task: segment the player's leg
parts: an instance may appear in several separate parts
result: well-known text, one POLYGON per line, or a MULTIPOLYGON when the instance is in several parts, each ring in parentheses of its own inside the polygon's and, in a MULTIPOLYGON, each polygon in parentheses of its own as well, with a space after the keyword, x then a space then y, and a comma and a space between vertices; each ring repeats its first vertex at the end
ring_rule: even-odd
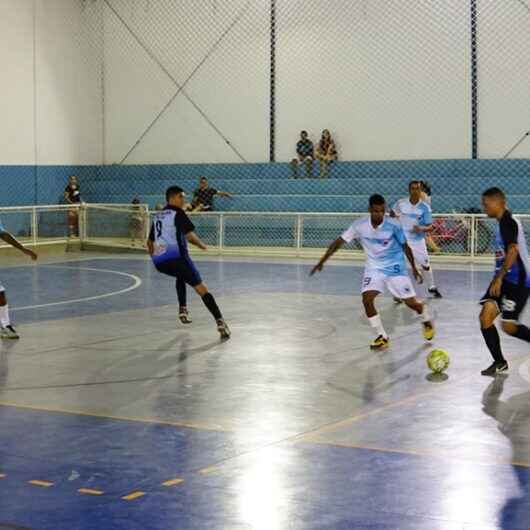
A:
POLYGON ((375 332, 376 337, 369 347, 373 350, 382 350, 387 348, 389 344, 389 337, 385 330, 378 312, 375 306, 375 299, 384 289, 384 281, 382 273, 366 271, 363 278, 362 287, 362 298, 364 309, 370 325, 375 332))
POLYGON ((431 266, 426 243, 425 239, 413 242, 411 246, 414 258, 416 264, 420 266, 425 279, 426 279, 429 293, 435 298, 442 298, 442 297, 435 283, 433 271, 431 266))
POLYGON ((520 324, 519 319, 520 315, 524 310, 529 294, 529 290, 525 287, 520 287, 509 282, 504 282, 501 303, 501 326, 504 332, 523 341, 530 342, 530 330, 527 326, 520 324))
POLYGON ((230 338, 231 333, 227 323, 226 323, 214 297, 209 291, 205 283, 203 282, 199 272, 190 258, 187 258, 182 266, 181 274, 186 283, 193 287, 194 289, 201 298, 204 304, 215 320, 217 325, 217 329, 222 339, 226 339, 230 338))
POLYGON ((508 365, 502 353, 499 334, 494 322, 500 313, 499 306, 500 299, 491 297, 487 292, 485 296, 480 302, 482 308, 479 317, 481 332, 488 348, 494 360, 490 366, 481 372, 482 375, 493 376, 508 369, 508 365))
POLYGON ((433 321, 428 307, 426 303, 421 301, 416 298, 416 294, 410 278, 407 274, 407 276, 391 276, 386 279, 386 285, 391 294, 395 297, 402 299, 405 304, 416 313, 421 316, 424 338, 429 341, 433 339, 435 334, 433 321))
POLYGON ((188 324, 192 323, 187 307, 187 296, 186 283, 184 278, 179 275, 176 279, 176 287, 177 295, 179 306, 179 317, 180 321, 184 324, 188 324))
POLYGON ((5 292, 4 288, 0 284, 0 326, 1 324, 0 336, 1 338, 10 339, 18 339, 19 336, 15 329, 12 325, 10 319, 9 313, 9 309, 5 292))

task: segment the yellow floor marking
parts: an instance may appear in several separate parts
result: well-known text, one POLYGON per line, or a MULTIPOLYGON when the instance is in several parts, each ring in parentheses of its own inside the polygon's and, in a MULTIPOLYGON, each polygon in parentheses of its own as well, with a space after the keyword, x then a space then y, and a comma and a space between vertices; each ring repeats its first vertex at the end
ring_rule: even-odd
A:
POLYGON ((162 486, 168 487, 176 485, 181 483, 184 482, 184 479, 180 478, 176 478, 174 479, 168 480, 162 483, 162 486))
POLYGON ((123 497, 122 496, 122 500, 129 501, 131 501, 146 495, 146 493, 141 491, 135 491, 123 497))
POLYGON ((202 475, 207 475, 213 473, 218 468, 215 466, 211 466, 200 470, 197 472, 202 475))
POLYGON ((49 488, 47 487, 51 487, 55 484, 52 482, 37 480, 32 480, 27 483, 37 486, 44 487, 49 488))
POLYGON ((81 488, 77 490, 80 493, 90 495, 99 496, 104 494, 104 491, 86 488, 81 488))
POLYGON ((486 465, 505 465, 530 468, 530 462, 522 462, 506 460, 495 458, 492 459, 488 454, 485 459, 454 455, 454 451, 430 451, 422 449, 385 448, 376 446, 328 441, 320 439, 312 439, 311 443, 322 445, 327 445, 335 447, 358 449, 362 449, 371 451, 388 453, 409 455, 423 457, 449 459, 464 462, 469 462, 486 465))
POLYGON ((221 432, 231 432, 219 425, 210 425, 192 422, 174 422, 150 418, 142 418, 107 415, 76 410, 65 409, 36 406, 24 405, 8 402, 0 402, 0 406, 17 408, 38 411, 50 412, 68 414, 123 421, 151 424, 164 425, 202 430, 221 432))

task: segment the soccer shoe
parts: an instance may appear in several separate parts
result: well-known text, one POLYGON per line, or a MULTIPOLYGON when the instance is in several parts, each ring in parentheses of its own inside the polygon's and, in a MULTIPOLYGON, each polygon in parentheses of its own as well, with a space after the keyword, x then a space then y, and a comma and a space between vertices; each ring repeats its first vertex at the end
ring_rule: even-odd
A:
POLYGON ((388 348, 389 344, 389 338, 381 335, 379 335, 370 345, 370 350, 380 351, 385 349, 388 348))
POLYGON ((425 340, 429 341, 433 340, 435 334, 434 327, 432 323, 433 322, 424 322, 423 325, 423 335, 425 339, 425 340))
POLYGON ((217 321, 217 328, 219 333, 222 340, 227 340, 230 338, 231 334, 230 330, 226 322, 222 319, 221 319, 217 321))
POLYGON ((13 326, 10 325, 5 327, 1 328, 0 334, 0 338, 7 339, 18 339, 20 338, 13 326))
POLYGON ((489 367, 481 371, 481 375, 486 376, 494 376, 501 373, 508 371, 509 367, 507 361, 494 361, 489 367))
POLYGON ((190 324, 193 322, 192 321, 187 310, 182 310, 182 308, 179 312, 179 319, 182 324, 190 324))
POLYGON ((442 297, 441 292, 440 294, 439 290, 435 287, 428 289, 429 294, 431 294, 433 298, 437 299, 441 299, 442 297))

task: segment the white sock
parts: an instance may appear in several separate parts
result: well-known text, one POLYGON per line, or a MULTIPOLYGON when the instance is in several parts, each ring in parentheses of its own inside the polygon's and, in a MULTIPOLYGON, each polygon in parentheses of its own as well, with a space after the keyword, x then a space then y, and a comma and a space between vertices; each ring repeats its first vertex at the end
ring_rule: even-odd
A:
POLYGON ((426 276, 429 285, 429 289, 433 289, 436 288, 435 282, 434 281, 434 277, 433 272, 431 267, 429 270, 423 270, 424 276, 426 276))
POLYGON ((0 322, 1 326, 5 328, 11 324, 9 316, 9 309, 7 304, 4 306, 0 306, 0 322))
POLYGON ((427 304, 423 303, 423 311, 421 316, 422 320, 422 322, 429 322, 431 319, 431 317, 427 304))
POLYGON ((376 315, 372 317, 368 317, 368 321, 369 321, 371 327, 376 330, 377 334, 377 336, 381 335, 385 338, 389 338, 382 324, 382 322, 379 314, 376 314, 376 315))

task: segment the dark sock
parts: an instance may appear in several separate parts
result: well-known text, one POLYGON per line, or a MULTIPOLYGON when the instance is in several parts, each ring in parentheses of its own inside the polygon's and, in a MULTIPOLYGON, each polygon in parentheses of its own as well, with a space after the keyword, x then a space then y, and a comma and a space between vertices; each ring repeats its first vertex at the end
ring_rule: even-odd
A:
POLYGON ((505 362, 501 349, 500 343, 500 339, 498 331, 494 324, 488 328, 481 330, 485 341, 488 348, 491 354, 496 362, 505 362))
POLYGON ((530 329, 527 327, 523 325, 518 325, 517 330, 512 336, 527 342, 530 342, 530 329))
POLYGON ((216 321, 222 319, 222 315, 212 294, 210 293, 206 293, 202 298, 203 301, 206 306, 215 319, 216 321))
POLYGON ((183 279, 178 278, 176 282, 176 288, 179 305, 181 308, 187 306, 187 299, 186 284, 183 279))

